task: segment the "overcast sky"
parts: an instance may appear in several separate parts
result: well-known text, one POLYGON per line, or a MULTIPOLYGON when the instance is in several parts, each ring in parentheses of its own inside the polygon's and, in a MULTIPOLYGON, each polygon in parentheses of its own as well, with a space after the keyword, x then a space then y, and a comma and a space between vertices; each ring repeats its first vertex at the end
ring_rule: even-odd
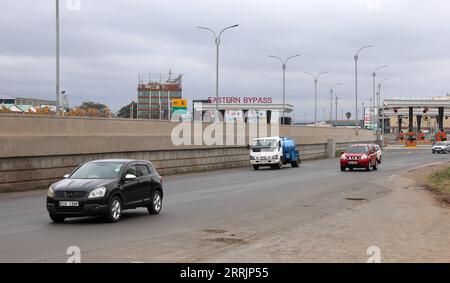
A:
MULTIPOLYGON (((314 107, 314 81, 301 73, 330 71, 320 79, 322 83, 331 84, 341 82, 345 85, 335 90, 340 97, 339 108, 354 113, 354 54, 359 47, 370 43, 376 47, 362 51, 359 63, 359 98, 368 104, 372 93, 372 72, 375 67, 388 63, 390 67, 379 71, 378 78, 391 77, 382 93, 383 97, 400 96, 422 96, 445 95, 450 89, 450 2, 445 0, 283 0, 167 0, 163 1, 141 0, 81 0, 81 10, 70 10, 66 0, 61 0, 61 88, 67 91, 71 106, 79 105, 83 100, 91 100, 107 104, 115 111, 137 97, 137 76, 138 72, 167 73, 170 68, 175 73, 183 74, 183 96, 191 100, 212 97, 215 92, 215 47, 212 34, 194 27, 201 25, 217 29, 234 24, 240 24, 238 28, 227 31, 222 35, 220 74, 220 96, 269 96, 281 103, 282 73, 280 63, 268 57, 268 53, 284 57, 299 53, 302 57, 289 61, 287 69, 287 102, 295 105, 295 119, 303 122, 306 111, 309 120, 313 119, 314 107)), ((55 0, 0 0, 0 95, 20 96, 55 99, 55 0)), ((329 94, 327 88, 320 86, 318 92, 320 120, 324 109, 329 113, 329 94)))

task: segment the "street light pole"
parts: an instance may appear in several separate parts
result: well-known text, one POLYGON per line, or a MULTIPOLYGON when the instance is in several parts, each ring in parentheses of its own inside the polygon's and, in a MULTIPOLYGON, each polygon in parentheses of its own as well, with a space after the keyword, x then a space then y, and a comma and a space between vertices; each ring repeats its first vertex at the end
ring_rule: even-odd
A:
POLYGON ((361 115, 362 113, 361 118, 362 123, 361 128, 364 129, 365 129, 365 104, 366 103, 362 102, 361 115))
POLYGON ((335 106, 336 114, 335 112, 336 117, 336 121, 338 121, 338 96, 336 96, 335 99, 335 106))
MULTIPOLYGON (((379 66, 374 70, 372 74, 373 80, 373 95, 372 97, 373 105, 371 105, 373 111, 376 111, 375 110, 375 103, 376 83, 376 74, 379 69, 388 67, 388 65, 383 65, 379 66)), ((374 120, 375 112, 373 112, 371 119, 371 123, 374 124, 375 121, 374 120)), ((379 119, 378 110, 377 113, 377 122, 379 119)))
POLYGON ((335 87, 343 85, 343 83, 337 83, 331 86, 327 84, 321 84, 330 88, 330 122, 332 121, 333 117, 333 96, 335 87))
POLYGON ((286 73, 286 63, 284 63, 283 65, 282 63, 283 77, 283 81, 282 98, 282 123, 280 124, 284 125, 285 123, 285 91, 286 73))
POLYGON ((280 61, 282 65, 283 77, 283 89, 282 98, 283 102, 282 111, 282 120, 281 124, 284 124, 285 120, 285 76, 287 64, 288 61, 293 58, 298 57, 301 55, 297 54, 287 58, 284 60, 278 56, 268 55, 269 57, 274 58, 280 61))
POLYGON ((321 75, 326 74, 329 72, 327 71, 320 73, 317 75, 311 74, 313 73, 304 72, 304 74, 306 74, 310 76, 314 79, 315 89, 315 120, 314 126, 317 127, 317 89, 318 79, 319 79, 321 75))
POLYGON ((219 49, 221 41, 221 36, 224 31, 233 28, 240 26, 237 24, 235 25, 229 26, 221 30, 219 34, 217 36, 217 33, 213 30, 207 27, 198 26, 197 28, 207 30, 213 33, 215 39, 216 51, 216 113, 217 117, 215 117, 215 120, 217 120, 219 111, 218 101, 219 93, 219 49))
MULTIPOLYGON (((385 115, 384 102, 383 104, 382 114, 381 129, 381 139, 384 143, 385 119, 385 115)), ((382 84, 386 81, 390 79, 391 78, 386 78, 382 80, 381 80, 378 85, 378 98, 381 104, 381 94, 382 84)), ((380 105, 379 108, 377 109, 380 109, 380 105)))
POLYGON ((358 135, 359 122, 358 117, 358 61, 360 52, 364 49, 370 48, 374 46, 372 45, 366 45, 368 46, 361 47, 354 56, 355 66, 355 125, 356 135, 358 135))
POLYGON ((58 117, 60 110, 60 63, 59 61, 60 53, 59 49, 60 47, 59 40, 60 42, 59 35, 60 31, 59 24, 59 0, 56 0, 56 114, 58 117))

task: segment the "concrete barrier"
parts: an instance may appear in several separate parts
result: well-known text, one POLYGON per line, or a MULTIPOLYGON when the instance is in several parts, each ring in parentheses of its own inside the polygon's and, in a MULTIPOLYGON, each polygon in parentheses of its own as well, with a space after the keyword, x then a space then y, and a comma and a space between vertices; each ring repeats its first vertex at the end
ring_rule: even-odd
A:
MULTIPOLYGON (((45 188, 71 171, 81 163, 97 159, 123 158, 149 160, 153 162, 160 173, 164 175, 249 166, 249 153, 246 145, 232 146, 206 146, 202 145, 174 146, 171 141, 170 134, 177 123, 148 120, 85 118, 72 118, 32 116, 0 115, 0 192, 22 191, 45 188)), ((332 143, 336 143, 335 148, 339 149, 352 143, 373 142, 376 138, 372 132, 360 131, 360 135, 356 136, 353 129, 307 128, 288 126, 281 126, 280 136, 289 136, 296 140, 303 160, 331 157, 329 153, 332 143)), ((247 126, 244 140, 249 139, 247 126)))

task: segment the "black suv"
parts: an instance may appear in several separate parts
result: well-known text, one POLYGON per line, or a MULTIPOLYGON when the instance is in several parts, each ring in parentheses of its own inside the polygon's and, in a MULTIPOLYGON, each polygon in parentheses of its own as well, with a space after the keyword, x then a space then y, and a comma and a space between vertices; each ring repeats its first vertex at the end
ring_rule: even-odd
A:
POLYGON ((147 161, 127 160, 97 160, 80 165, 72 174, 64 176, 64 179, 50 186, 47 195, 47 208, 50 218, 55 222, 63 222, 66 218, 88 216, 102 216, 109 222, 116 222, 120 220, 123 210, 141 207, 147 207, 149 214, 157 214, 161 211, 163 194, 162 185, 162 179, 155 169, 152 163, 147 161))

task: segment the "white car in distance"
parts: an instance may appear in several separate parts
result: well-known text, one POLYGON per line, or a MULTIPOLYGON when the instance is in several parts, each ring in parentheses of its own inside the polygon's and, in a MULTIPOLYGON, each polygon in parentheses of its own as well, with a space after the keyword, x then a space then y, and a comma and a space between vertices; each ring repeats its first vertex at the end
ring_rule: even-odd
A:
POLYGON ((437 154, 445 153, 443 154, 450 153, 450 142, 446 141, 441 141, 443 142, 437 142, 433 145, 432 149, 432 153, 434 154, 439 153, 437 154))
POLYGON ((374 145, 375 147, 377 158, 378 163, 381 164, 382 160, 382 151, 380 146, 378 145, 374 145))

